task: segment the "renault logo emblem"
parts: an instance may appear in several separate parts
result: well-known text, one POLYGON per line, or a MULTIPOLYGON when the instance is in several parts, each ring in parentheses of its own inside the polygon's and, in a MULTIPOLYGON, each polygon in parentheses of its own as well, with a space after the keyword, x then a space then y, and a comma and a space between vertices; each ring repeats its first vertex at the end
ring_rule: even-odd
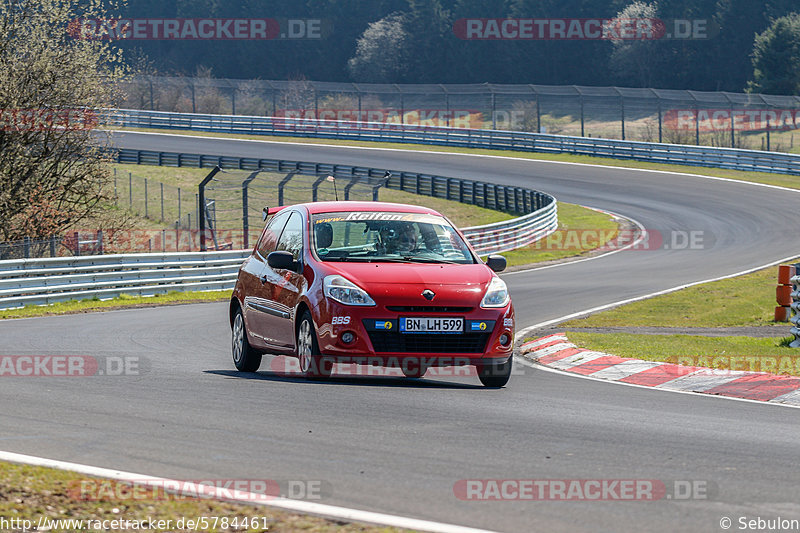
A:
POLYGON ((422 292, 422 296, 426 298, 427 300, 431 301, 435 297, 435 293, 431 290, 427 289, 422 292))

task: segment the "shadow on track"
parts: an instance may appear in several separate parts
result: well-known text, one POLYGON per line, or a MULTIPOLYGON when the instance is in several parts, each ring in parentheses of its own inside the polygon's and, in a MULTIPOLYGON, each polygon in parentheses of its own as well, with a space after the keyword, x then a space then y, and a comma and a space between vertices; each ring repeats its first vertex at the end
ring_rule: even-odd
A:
POLYGON ((253 373, 246 373, 233 370, 204 370, 203 373, 223 376, 229 378, 306 384, 311 385, 375 386, 413 388, 464 389, 472 389, 491 390, 479 384, 461 383, 438 381, 428 378, 383 377, 361 376, 338 376, 334 373, 330 378, 309 380, 298 374, 281 373, 270 371, 260 371, 253 373))

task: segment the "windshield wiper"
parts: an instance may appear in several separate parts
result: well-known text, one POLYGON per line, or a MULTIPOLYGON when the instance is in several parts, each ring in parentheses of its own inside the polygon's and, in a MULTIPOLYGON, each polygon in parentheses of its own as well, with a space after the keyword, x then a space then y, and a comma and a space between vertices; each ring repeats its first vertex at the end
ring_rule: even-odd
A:
POLYGON ((414 256, 407 256, 403 259, 410 262, 431 263, 454 264, 465 264, 465 263, 444 259, 431 258, 414 256))
POLYGON ((359 257, 343 256, 341 257, 334 257, 324 258, 323 261, 338 262, 373 262, 375 258, 367 257, 359 257))

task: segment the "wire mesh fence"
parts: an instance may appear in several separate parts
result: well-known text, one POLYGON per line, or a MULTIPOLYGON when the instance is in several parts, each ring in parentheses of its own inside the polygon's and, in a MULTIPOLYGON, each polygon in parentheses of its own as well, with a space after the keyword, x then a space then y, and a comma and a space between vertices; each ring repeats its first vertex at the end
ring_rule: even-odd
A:
POLYGON ((197 211, 197 187, 192 187, 187 189, 164 183, 147 177, 145 167, 143 167, 143 174, 135 174, 131 172, 121 172, 114 168, 113 173, 114 202, 116 206, 128 210, 140 217, 184 229, 190 229, 197 226, 198 222, 197 211))
POLYGON ((147 166, 139 174, 114 170, 112 182, 115 206, 136 216, 134 227, 122 229, 107 228, 103 230, 83 229, 41 240, 27 238, 19 241, 0 243, 0 259, 44 258, 106 253, 179 252, 198 251, 204 246, 210 250, 245 249, 254 245, 263 227, 262 208, 306 202, 342 199, 357 200, 377 200, 378 179, 364 177, 335 179, 326 172, 317 176, 301 174, 296 171, 283 172, 223 170, 216 172, 204 189, 204 211, 201 217, 198 185, 182 188, 147 177, 147 166), (205 232, 199 230, 204 224, 205 232))
POLYGON ((126 82, 123 87, 127 96, 123 107, 164 111, 324 119, 539 132, 565 135, 785 151, 794 151, 794 130, 800 127, 800 97, 740 93, 606 87, 482 84, 445 85, 441 84, 412 85, 221 79, 180 77, 137 77, 126 82))
POLYGON ((52 236, 47 239, 32 239, 28 237, 15 241, 0 242, 0 260, 4 260, 51 257, 63 257, 100 254, 104 253, 104 238, 102 230, 95 231, 72 231, 64 235, 52 236))

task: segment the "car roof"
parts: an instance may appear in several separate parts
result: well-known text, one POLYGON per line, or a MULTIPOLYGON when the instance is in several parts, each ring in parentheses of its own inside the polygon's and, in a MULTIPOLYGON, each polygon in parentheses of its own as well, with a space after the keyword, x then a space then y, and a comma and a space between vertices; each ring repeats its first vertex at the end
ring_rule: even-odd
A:
POLYGON ((303 206, 312 214, 349 211, 386 212, 400 212, 430 214, 442 216, 440 213, 433 209, 427 207, 396 203, 384 202, 352 201, 329 201, 327 202, 318 202, 299 204, 295 207, 303 206))

